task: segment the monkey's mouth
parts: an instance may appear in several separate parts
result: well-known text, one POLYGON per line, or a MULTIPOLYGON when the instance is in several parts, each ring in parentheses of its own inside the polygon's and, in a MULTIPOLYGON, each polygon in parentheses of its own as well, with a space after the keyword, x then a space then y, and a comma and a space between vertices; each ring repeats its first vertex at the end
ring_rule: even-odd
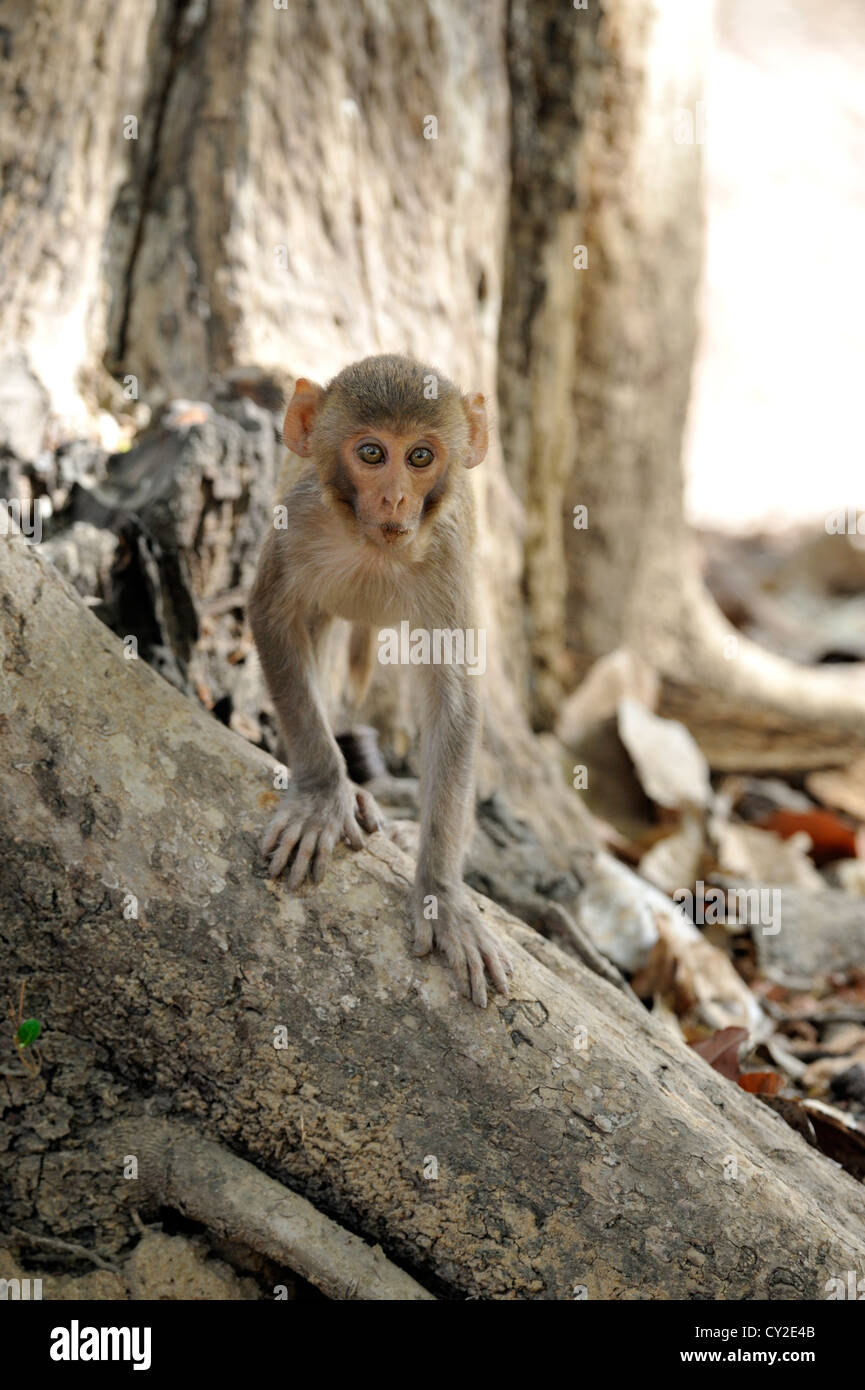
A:
POLYGON ((412 533, 411 528, 395 523, 383 523, 379 529, 382 537, 387 544, 398 544, 404 541, 410 537, 412 533))

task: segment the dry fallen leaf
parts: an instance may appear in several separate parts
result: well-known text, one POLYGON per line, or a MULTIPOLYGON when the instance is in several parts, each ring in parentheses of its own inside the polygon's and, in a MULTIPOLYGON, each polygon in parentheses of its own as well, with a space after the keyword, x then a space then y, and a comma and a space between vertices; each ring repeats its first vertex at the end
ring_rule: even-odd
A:
POLYGON ((772 832, 752 825, 725 822, 716 816, 711 819, 710 830, 715 842, 718 862, 723 872, 754 883, 783 885, 787 884, 817 890, 825 887, 824 881, 808 856, 806 845, 808 841, 804 835, 784 840, 772 832))
POLYGON ((738 1078, 738 1083, 741 1088, 753 1094, 774 1096, 784 1088, 785 1078, 777 1072, 763 1071, 754 1071, 741 1074, 738 1078))
POLYGON ((761 819, 758 824, 786 840, 803 831, 811 840, 811 856, 819 865, 831 860, 857 856, 856 833, 833 812, 818 808, 807 811, 796 811, 783 808, 777 808, 761 819))
POLYGON ((685 815, 681 824, 674 832, 657 841, 643 856, 639 864, 639 874, 671 897, 679 889, 693 885, 698 878, 705 847, 702 820, 692 815, 685 815))
POLYGON ((737 1026, 746 1028, 752 1039, 761 1039, 773 1031, 756 998, 737 972, 726 953, 707 940, 679 907, 650 885, 645 885, 660 939, 645 972, 631 982, 640 998, 660 993, 670 995, 678 1012, 683 1015, 693 1007, 702 1022, 715 1029, 737 1026))
POLYGON ((748 1038, 747 1030, 737 1027, 728 1027, 718 1031, 709 1038, 691 1043, 690 1047, 705 1059, 712 1068, 750 1093, 762 1095, 775 1095, 785 1086, 785 1078, 776 1072, 760 1071, 742 1072, 739 1063, 739 1051, 748 1038))
POLYGON ((804 1100, 803 1106, 813 1127, 819 1148, 859 1180, 865 1178, 865 1130, 843 1112, 816 1100, 804 1100))
POLYGON ((677 721, 662 719, 633 698, 624 698, 618 706, 618 725, 619 735, 630 756, 641 784, 647 796, 658 805, 670 809, 705 808, 712 798, 708 763, 687 728, 677 721))
POLYGON ((602 953, 621 969, 630 974, 644 966, 658 937, 658 931, 648 894, 656 892, 629 869, 604 851, 599 851, 585 871, 586 882, 577 904, 577 916, 579 924, 602 953))
POLYGON ((731 1080, 737 1080, 739 1076, 739 1051, 742 1044, 747 1041, 748 1035, 745 1029, 738 1027, 729 1027, 716 1031, 711 1037, 690 1044, 691 1048, 701 1056, 716 1070, 731 1080))
POLYGON ((612 717, 623 698, 627 696, 636 698, 642 705, 653 708, 657 700, 659 681, 655 672, 636 654, 622 647, 601 658, 594 663, 577 688, 565 701, 562 706, 556 728, 556 736, 566 747, 578 743, 589 728, 612 717))

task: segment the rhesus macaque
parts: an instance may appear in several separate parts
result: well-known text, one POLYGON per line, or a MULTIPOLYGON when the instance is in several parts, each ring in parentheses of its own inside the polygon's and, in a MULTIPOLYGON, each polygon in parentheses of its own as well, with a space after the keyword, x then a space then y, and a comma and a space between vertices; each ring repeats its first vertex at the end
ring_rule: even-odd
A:
MULTIPOLYGON (((360 849, 364 833, 383 828, 383 818, 370 792, 350 782, 345 761, 328 724, 316 681, 316 654, 333 617, 365 627, 367 643, 351 642, 354 653, 369 647, 378 627, 468 630, 474 623, 472 563, 475 529, 473 496, 465 471, 481 463, 487 451, 487 423, 483 396, 463 396, 456 386, 429 368, 402 356, 369 357, 346 368, 324 388, 301 377, 286 413, 283 434, 287 448, 311 462, 284 499, 286 524, 267 535, 249 605, 250 623, 287 746, 292 773, 288 791, 262 842, 274 877, 291 861, 289 887, 296 890, 308 875, 318 882, 338 840, 360 849)), ((479 716, 478 680, 463 666, 442 663, 418 666, 422 703, 422 758, 420 849, 412 900, 415 954, 424 955, 435 945, 444 953, 464 994, 486 1006, 486 971, 496 989, 507 997, 511 964, 504 949, 472 903, 462 881, 463 849, 469 834, 479 716)))

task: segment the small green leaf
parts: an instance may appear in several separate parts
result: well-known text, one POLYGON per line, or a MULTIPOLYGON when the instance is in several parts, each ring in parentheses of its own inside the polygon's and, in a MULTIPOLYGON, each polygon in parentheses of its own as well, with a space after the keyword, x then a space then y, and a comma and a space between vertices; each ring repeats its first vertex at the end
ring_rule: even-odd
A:
POLYGON ((41 1025, 39 1021, 33 1017, 22 1022, 17 1031, 16 1040, 19 1047, 26 1047, 31 1045, 36 1041, 40 1034, 41 1030, 41 1025))

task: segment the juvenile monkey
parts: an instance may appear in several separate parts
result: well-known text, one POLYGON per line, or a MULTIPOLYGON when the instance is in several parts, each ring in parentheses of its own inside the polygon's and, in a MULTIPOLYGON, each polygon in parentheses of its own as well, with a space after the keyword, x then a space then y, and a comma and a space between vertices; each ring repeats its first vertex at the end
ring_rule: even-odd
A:
MULTIPOLYGON (((286 526, 272 530, 265 541, 249 606, 250 623, 288 750, 293 775, 289 789, 266 833, 263 848, 275 877, 291 862, 289 888, 296 889, 308 875, 318 882, 338 840, 360 849, 366 832, 381 828, 383 819, 371 794, 349 780, 345 762, 328 724, 316 681, 316 654, 331 621, 337 617, 372 628, 395 627, 408 618, 412 628, 467 631, 474 622, 472 564, 475 530, 473 497, 465 471, 481 463, 487 451, 487 423, 483 395, 465 396, 452 383, 425 366, 401 356, 369 357, 344 369, 325 388, 300 377, 285 416, 283 435, 289 449, 311 462, 284 499, 286 526)), ((464 665, 430 664, 418 667, 422 702, 422 757, 420 850, 412 899, 415 954, 424 955, 436 945, 446 956, 462 991, 482 1007, 487 1003, 485 969, 496 989, 507 997, 511 961, 472 903, 462 881, 463 848, 469 831, 479 719, 477 681, 464 665)))

